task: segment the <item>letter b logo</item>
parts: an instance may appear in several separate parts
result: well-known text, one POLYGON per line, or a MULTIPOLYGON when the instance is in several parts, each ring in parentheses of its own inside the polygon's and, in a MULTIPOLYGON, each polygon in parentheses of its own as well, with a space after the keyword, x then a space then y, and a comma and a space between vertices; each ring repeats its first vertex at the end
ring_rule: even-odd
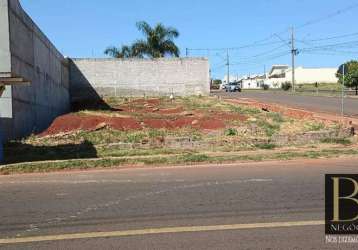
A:
POLYGON ((325 216, 326 226, 326 234, 358 234, 357 227, 358 229, 358 175, 348 174, 343 174, 341 175, 335 174, 333 175, 326 175, 325 180, 325 206, 326 212, 325 216))

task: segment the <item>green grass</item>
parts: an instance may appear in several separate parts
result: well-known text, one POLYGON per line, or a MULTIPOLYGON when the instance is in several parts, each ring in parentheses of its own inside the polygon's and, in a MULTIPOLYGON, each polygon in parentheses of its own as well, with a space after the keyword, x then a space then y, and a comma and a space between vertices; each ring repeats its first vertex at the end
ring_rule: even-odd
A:
POLYGON ((46 172, 76 169, 86 169, 105 168, 126 165, 136 165, 140 164, 151 165, 161 165, 165 164, 169 165, 195 163, 220 163, 240 161, 252 161, 275 160, 288 160, 306 158, 314 159, 321 158, 333 158, 346 155, 353 156, 358 155, 358 149, 324 149, 326 150, 315 151, 295 152, 297 151, 278 152, 270 154, 237 155, 213 156, 202 154, 185 154, 178 156, 166 156, 164 157, 154 156, 150 158, 129 158, 113 159, 83 160, 72 160, 60 162, 42 163, 20 164, 10 166, 6 166, 0 170, 0 174, 28 173, 39 172, 46 172))
POLYGON ((163 147, 161 148, 139 149, 128 149, 106 148, 97 148, 97 156, 100 157, 124 157, 143 156, 147 156, 164 155, 168 155, 184 153, 188 152, 189 154, 190 150, 172 149, 163 147))
POLYGON ((257 125, 263 129, 268 137, 270 137, 279 132, 280 128, 280 124, 276 123, 271 123, 269 122, 265 119, 260 119, 258 120, 257 121, 257 125))
POLYGON ((275 144, 265 143, 263 144, 256 144, 255 147, 259 149, 264 149, 268 150, 275 149, 277 146, 275 144))
MULTIPOLYGON (((318 91, 321 90, 328 90, 337 91, 341 90, 341 84, 337 83, 319 83, 318 86, 318 91)), ((312 90, 316 91, 317 89, 315 85, 316 84, 299 84, 297 88, 298 91, 303 90, 312 90)))
POLYGON ((310 131, 319 131, 325 128, 325 127, 324 123, 320 122, 310 121, 304 124, 304 127, 307 132, 310 131))
POLYGON ((177 98, 178 103, 181 103, 186 109, 187 110, 207 110, 214 107, 216 103, 216 101, 215 100, 202 97, 198 96, 200 97, 187 97, 177 98))
POLYGON ((322 139, 321 141, 322 143, 337 144, 345 145, 347 146, 352 144, 352 141, 346 138, 325 138, 327 139, 322 139))
POLYGON ((277 123, 281 123, 285 122, 285 120, 283 116, 282 115, 282 114, 274 112, 271 112, 267 114, 267 117, 271 119, 272 119, 273 122, 277 123))
POLYGON ((262 113, 262 111, 260 109, 247 107, 243 106, 240 106, 228 105, 229 109, 233 112, 235 112, 244 115, 256 115, 262 113))

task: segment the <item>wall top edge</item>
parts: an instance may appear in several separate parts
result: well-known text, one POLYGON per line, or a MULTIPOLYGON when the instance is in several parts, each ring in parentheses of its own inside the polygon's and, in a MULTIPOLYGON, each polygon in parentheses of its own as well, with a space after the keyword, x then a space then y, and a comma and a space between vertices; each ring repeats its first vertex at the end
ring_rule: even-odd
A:
POLYGON ((146 58, 69 58, 70 60, 77 61, 146 61, 144 62, 149 61, 194 61, 192 60, 201 61, 208 61, 208 58, 202 57, 182 57, 178 58, 156 58, 152 59, 146 58))

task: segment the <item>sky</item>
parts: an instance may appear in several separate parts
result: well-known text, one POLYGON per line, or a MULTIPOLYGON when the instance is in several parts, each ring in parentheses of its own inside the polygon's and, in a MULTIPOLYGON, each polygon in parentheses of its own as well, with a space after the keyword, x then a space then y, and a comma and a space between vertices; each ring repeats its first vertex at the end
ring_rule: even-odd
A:
POLYGON ((207 0, 69 0, 19 0, 25 10, 54 44, 67 57, 105 57, 103 52, 105 48, 111 45, 119 46, 131 43, 137 39, 142 38, 142 34, 136 29, 135 23, 139 21, 146 21, 152 25, 160 22, 167 26, 172 26, 179 30, 180 36, 176 41, 183 57, 186 53, 186 48, 190 48, 188 56, 201 56, 208 57, 210 61, 212 77, 217 78, 223 78, 226 73, 226 65, 227 51, 223 48, 229 48, 230 70, 231 75, 244 75, 262 73, 266 67, 267 72, 273 64, 291 64, 290 46, 291 27, 294 27, 295 43, 299 53, 296 58, 296 65, 307 67, 336 67, 346 60, 357 59, 358 55, 358 28, 357 24, 358 0, 207 0))

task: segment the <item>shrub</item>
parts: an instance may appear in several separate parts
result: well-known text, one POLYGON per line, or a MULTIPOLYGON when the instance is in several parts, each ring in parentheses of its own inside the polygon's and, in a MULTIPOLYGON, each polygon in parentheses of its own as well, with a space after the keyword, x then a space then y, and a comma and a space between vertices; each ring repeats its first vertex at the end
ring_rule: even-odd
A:
POLYGON ((264 84, 261 86, 263 90, 269 90, 270 86, 268 84, 264 84))
POLYGON ((238 131, 234 128, 230 128, 226 130, 225 133, 226 136, 237 136, 238 135, 238 131))
POLYGON ((287 82, 285 83, 283 83, 281 87, 284 91, 287 91, 291 89, 292 87, 291 83, 287 82))

